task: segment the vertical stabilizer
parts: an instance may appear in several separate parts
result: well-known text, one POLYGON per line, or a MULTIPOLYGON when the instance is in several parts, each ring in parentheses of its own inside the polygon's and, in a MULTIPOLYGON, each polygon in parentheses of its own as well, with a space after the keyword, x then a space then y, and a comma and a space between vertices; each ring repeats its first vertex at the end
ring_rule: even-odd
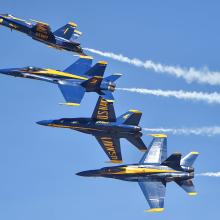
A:
POLYGON ((119 117, 118 117, 117 121, 122 124, 131 125, 138 126, 139 123, 141 118, 142 114, 140 111, 136 110, 129 110, 129 111, 119 117))

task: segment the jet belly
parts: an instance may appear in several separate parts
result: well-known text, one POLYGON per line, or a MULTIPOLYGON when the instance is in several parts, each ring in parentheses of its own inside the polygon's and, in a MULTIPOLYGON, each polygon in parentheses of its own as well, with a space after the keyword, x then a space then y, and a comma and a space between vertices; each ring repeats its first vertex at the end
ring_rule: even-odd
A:
POLYGON ((92 121, 89 125, 85 125, 89 127, 88 128, 86 132, 87 133, 89 133, 95 136, 99 136, 100 135, 104 136, 108 136, 120 138, 125 138, 131 135, 136 135, 141 136, 141 133, 136 132, 135 134, 134 131, 136 130, 131 128, 136 126, 118 126, 117 124, 109 122, 102 121, 98 121, 94 123, 92 121))
POLYGON ((57 79, 52 77, 41 76, 33 74, 25 74, 21 77, 25 78, 39 80, 52 83, 57 83, 57 79))
POLYGON ((70 128, 77 131, 88 134, 95 135, 99 135, 103 134, 104 130, 105 131, 103 127, 99 126, 96 126, 92 123, 84 123, 86 124, 80 123, 74 123, 76 124, 71 124, 70 128))
POLYGON ((95 124, 95 128, 97 128, 99 132, 95 133, 92 134, 95 135, 100 135, 108 137, 109 136, 117 138, 121 138, 128 135, 128 132, 126 131, 121 130, 118 126, 113 123, 101 121, 97 121, 95 124))
POLYGON ((171 169, 170 167, 162 166, 147 165, 143 166, 130 166, 126 167, 119 172, 115 173, 109 173, 105 175, 102 176, 112 178, 128 181, 138 181, 145 178, 149 178, 162 180, 167 181, 173 181, 181 179, 189 178, 189 174, 181 171, 171 169))
POLYGON ((121 135, 120 134, 114 125, 110 124, 112 123, 105 122, 101 121, 103 122, 92 122, 85 124, 80 124, 76 126, 73 126, 72 129, 85 133, 90 134, 94 136, 102 136, 109 137, 107 136, 119 137, 120 139, 121 135))
POLYGON ((120 131, 124 133, 136 133, 141 131, 141 128, 139 126, 127 125, 122 124, 118 125, 117 126, 117 123, 115 127, 120 131))

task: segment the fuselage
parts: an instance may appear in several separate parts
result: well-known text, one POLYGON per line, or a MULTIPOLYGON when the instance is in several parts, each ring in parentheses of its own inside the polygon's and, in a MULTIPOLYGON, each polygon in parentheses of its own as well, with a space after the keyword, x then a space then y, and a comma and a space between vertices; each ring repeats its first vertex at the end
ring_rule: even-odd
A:
POLYGON ((144 178, 153 179, 158 180, 156 179, 162 180, 165 182, 184 180, 191 179, 194 177, 194 173, 192 169, 193 168, 190 168, 190 172, 186 171, 187 170, 181 167, 177 169, 173 169, 167 166, 158 165, 152 164, 133 164, 129 165, 125 165, 110 167, 105 167, 101 169, 95 170, 84 171, 76 174, 80 176, 93 177, 101 177, 118 179, 126 181, 135 181, 135 182, 143 180, 144 182, 144 178))
POLYGON ((24 78, 34 79, 48 82, 57 84, 70 85, 79 84, 83 87, 85 88, 86 92, 98 92, 101 90, 109 90, 113 92, 115 89, 115 83, 107 81, 101 77, 102 78, 97 79, 101 82, 99 83, 92 83, 92 81, 89 82, 91 83, 84 84, 82 83, 87 81, 93 77, 85 75, 79 75, 65 72, 58 70, 41 68, 28 66, 29 67, 17 68, 5 69, 1 69, 0 72, 1 73, 5 75, 24 78))
POLYGON ((82 55, 85 55, 79 43, 55 35, 51 32, 50 31, 49 33, 47 28, 48 24, 44 23, 41 22, 41 26, 37 26, 34 24, 30 22, 28 22, 19 18, 17 18, 11 15, 0 15, 0 24, 11 29, 11 30, 15 30, 26 34, 36 40, 46 44, 49 46, 57 49, 70 51, 78 53, 82 55))
POLYGON ((139 126, 128 125, 122 124, 118 124, 116 120, 116 122, 114 122, 96 121, 90 118, 62 118, 64 119, 52 120, 46 120, 38 122, 38 124, 48 126, 62 128, 67 128, 96 136, 111 136, 121 138, 125 138, 131 135, 132 135, 140 137, 142 136, 141 129, 139 126))

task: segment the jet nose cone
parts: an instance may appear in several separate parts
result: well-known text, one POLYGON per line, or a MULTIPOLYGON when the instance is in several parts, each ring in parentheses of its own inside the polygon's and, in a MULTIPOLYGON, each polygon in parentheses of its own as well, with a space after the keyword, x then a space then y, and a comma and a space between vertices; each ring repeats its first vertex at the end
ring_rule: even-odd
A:
POLYGON ((84 172, 80 172, 76 173, 76 175, 81 176, 85 176, 84 173, 86 172, 82 171, 84 172))
POLYGON ((22 76, 21 71, 20 73, 20 69, 16 68, 12 68, 8 69, 0 69, 0 73, 2 74, 14 76, 22 76))
POLYGON ((91 170, 89 171, 85 171, 77 173, 75 174, 79 176, 90 177, 95 177, 100 176, 100 174, 99 170, 91 170))
POLYGON ((44 120, 36 122, 36 123, 40 125, 47 126, 50 124, 52 124, 53 120, 44 120))
POLYGON ((90 176, 90 172, 88 171, 84 171, 76 173, 76 175, 81 176, 90 176))
POLYGON ((0 69, 0 73, 5 74, 10 74, 11 70, 9 69, 0 69))

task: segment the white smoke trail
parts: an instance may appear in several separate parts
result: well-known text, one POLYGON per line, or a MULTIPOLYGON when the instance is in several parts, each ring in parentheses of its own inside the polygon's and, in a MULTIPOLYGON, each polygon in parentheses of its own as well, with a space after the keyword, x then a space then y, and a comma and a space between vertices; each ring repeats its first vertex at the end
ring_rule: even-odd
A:
POLYGON ((196 174, 196 176, 200 176, 213 177, 220 177, 220 172, 205 172, 207 173, 196 174))
POLYGON ((163 90, 157 89, 159 90, 154 90, 139 88, 117 88, 117 90, 125 91, 142 94, 166 97, 173 97, 179 99, 185 100, 202 101, 211 104, 220 104, 220 93, 215 92, 213 93, 195 92, 196 91, 190 92, 181 90, 177 91, 167 90, 163 90))
POLYGON ((191 128, 143 128, 144 131, 151 132, 155 132, 170 133, 174 135, 196 135, 209 136, 213 136, 220 135, 220 127, 218 126, 212 126, 214 127, 209 127, 191 128))
POLYGON ((143 61, 139 59, 135 58, 129 58, 120 54, 116 54, 109 52, 104 52, 97 50, 89 48, 84 48, 84 50, 106 57, 122 62, 130 64, 138 67, 142 67, 148 70, 152 70, 158 73, 166 73, 170 75, 185 79, 189 83, 193 82, 204 83, 212 85, 220 85, 220 72, 211 71, 206 67, 203 68, 199 70, 194 68, 195 67, 184 68, 176 66, 171 66, 165 65, 158 63, 156 63, 151 60, 147 60, 143 61))

